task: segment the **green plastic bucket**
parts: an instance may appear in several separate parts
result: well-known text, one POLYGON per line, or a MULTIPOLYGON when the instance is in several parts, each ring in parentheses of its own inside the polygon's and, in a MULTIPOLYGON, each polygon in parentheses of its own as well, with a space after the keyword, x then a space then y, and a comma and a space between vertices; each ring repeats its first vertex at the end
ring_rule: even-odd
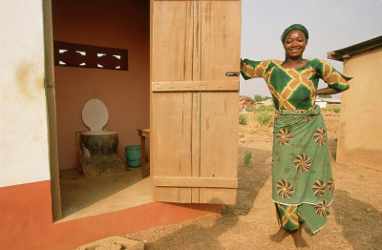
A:
POLYGON ((141 146, 139 145, 127 145, 125 148, 125 156, 127 163, 129 167, 139 167, 141 164, 141 146))

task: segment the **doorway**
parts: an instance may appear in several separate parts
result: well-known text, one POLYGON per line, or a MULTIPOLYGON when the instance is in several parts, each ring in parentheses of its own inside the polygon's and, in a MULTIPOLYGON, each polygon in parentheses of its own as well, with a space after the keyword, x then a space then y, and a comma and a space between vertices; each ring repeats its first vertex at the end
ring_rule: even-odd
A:
POLYGON ((47 107, 56 114, 49 119, 55 119, 56 131, 51 137, 56 137, 57 156, 58 162, 52 165, 52 173, 57 172, 57 192, 53 192, 54 207, 58 207, 65 219, 69 219, 105 213, 145 204, 152 201, 151 180, 143 170, 149 162, 141 161, 140 166, 126 164, 125 149, 127 145, 141 145, 141 140, 137 130, 149 128, 150 87, 149 82, 149 46, 150 28, 149 1, 117 0, 112 2, 104 0, 91 1, 53 0, 51 8, 53 33, 52 38, 54 45, 54 66, 52 70, 54 78, 54 94, 47 97, 55 100, 47 102, 55 107, 47 107), (115 133, 118 144, 116 148, 116 159, 119 163, 117 172, 113 166, 108 166, 111 170, 89 175, 84 170, 82 135, 90 131, 89 126, 84 124, 83 109, 87 101, 95 98, 103 102, 108 114, 107 123, 103 130, 115 133), (123 63, 119 62, 121 55, 124 59, 123 63), (96 57, 90 58, 92 52, 96 57))

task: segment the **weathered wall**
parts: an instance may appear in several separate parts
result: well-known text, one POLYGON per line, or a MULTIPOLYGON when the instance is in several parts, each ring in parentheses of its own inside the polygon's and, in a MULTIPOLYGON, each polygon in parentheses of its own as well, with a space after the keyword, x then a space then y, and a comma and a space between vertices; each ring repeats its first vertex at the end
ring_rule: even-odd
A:
POLYGON ((149 28, 148 23, 148 1, 119 0, 109 1, 90 1, 54 0, 53 5, 54 39, 62 41, 89 44, 99 46, 129 49, 129 71, 120 71, 55 67, 56 87, 59 163, 61 169, 72 168, 79 164, 76 158, 77 147, 75 143, 75 131, 86 130, 81 120, 82 107, 88 99, 97 97, 104 101, 109 111, 109 121, 107 129, 119 132, 120 146, 120 153, 123 146, 129 144, 139 144, 136 128, 147 128, 149 124, 149 85, 148 72, 149 68, 148 51, 149 28))
POLYGON ((0 12, 0 21, 3 25, 1 30, 0 47, 1 54, 0 61, 0 116, 0 163, 1 167, 0 186, 5 186, 49 179, 49 171, 48 150, 46 105, 44 87, 44 56, 42 7, 41 0, 13 0, 1 5, 0 12))
POLYGON ((382 113, 382 100, 381 96, 382 90, 382 47, 353 57, 346 61, 344 67, 347 74, 354 77, 351 82, 351 88, 342 95, 342 105, 339 132, 339 137, 337 155, 337 161, 341 163, 362 165, 382 170, 382 113))

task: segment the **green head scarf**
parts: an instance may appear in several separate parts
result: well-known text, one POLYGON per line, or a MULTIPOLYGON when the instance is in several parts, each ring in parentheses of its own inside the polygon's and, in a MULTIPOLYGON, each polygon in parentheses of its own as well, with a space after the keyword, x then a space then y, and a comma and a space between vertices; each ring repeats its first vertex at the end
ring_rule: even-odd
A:
POLYGON ((294 30, 298 30, 304 33, 305 36, 308 41, 309 37, 309 33, 306 27, 301 24, 293 24, 286 28, 282 34, 281 39, 282 42, 284 43, 288 34, 292 31, 294 30))

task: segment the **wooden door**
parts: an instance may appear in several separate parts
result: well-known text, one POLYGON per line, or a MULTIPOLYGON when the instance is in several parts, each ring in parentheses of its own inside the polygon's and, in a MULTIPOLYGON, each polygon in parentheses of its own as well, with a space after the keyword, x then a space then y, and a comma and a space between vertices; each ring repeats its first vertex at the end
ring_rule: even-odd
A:
POLYGON ((151 147, 151 162, 155 200, 162 201, 188 203, 218 203, 232 204, 236 202, 237 180, 238 119, 239 83, 239 76, 235 74, 229 76, 228 72, 238 72, 240 61, 240 0, 193 0, 151 0, 151 147))

